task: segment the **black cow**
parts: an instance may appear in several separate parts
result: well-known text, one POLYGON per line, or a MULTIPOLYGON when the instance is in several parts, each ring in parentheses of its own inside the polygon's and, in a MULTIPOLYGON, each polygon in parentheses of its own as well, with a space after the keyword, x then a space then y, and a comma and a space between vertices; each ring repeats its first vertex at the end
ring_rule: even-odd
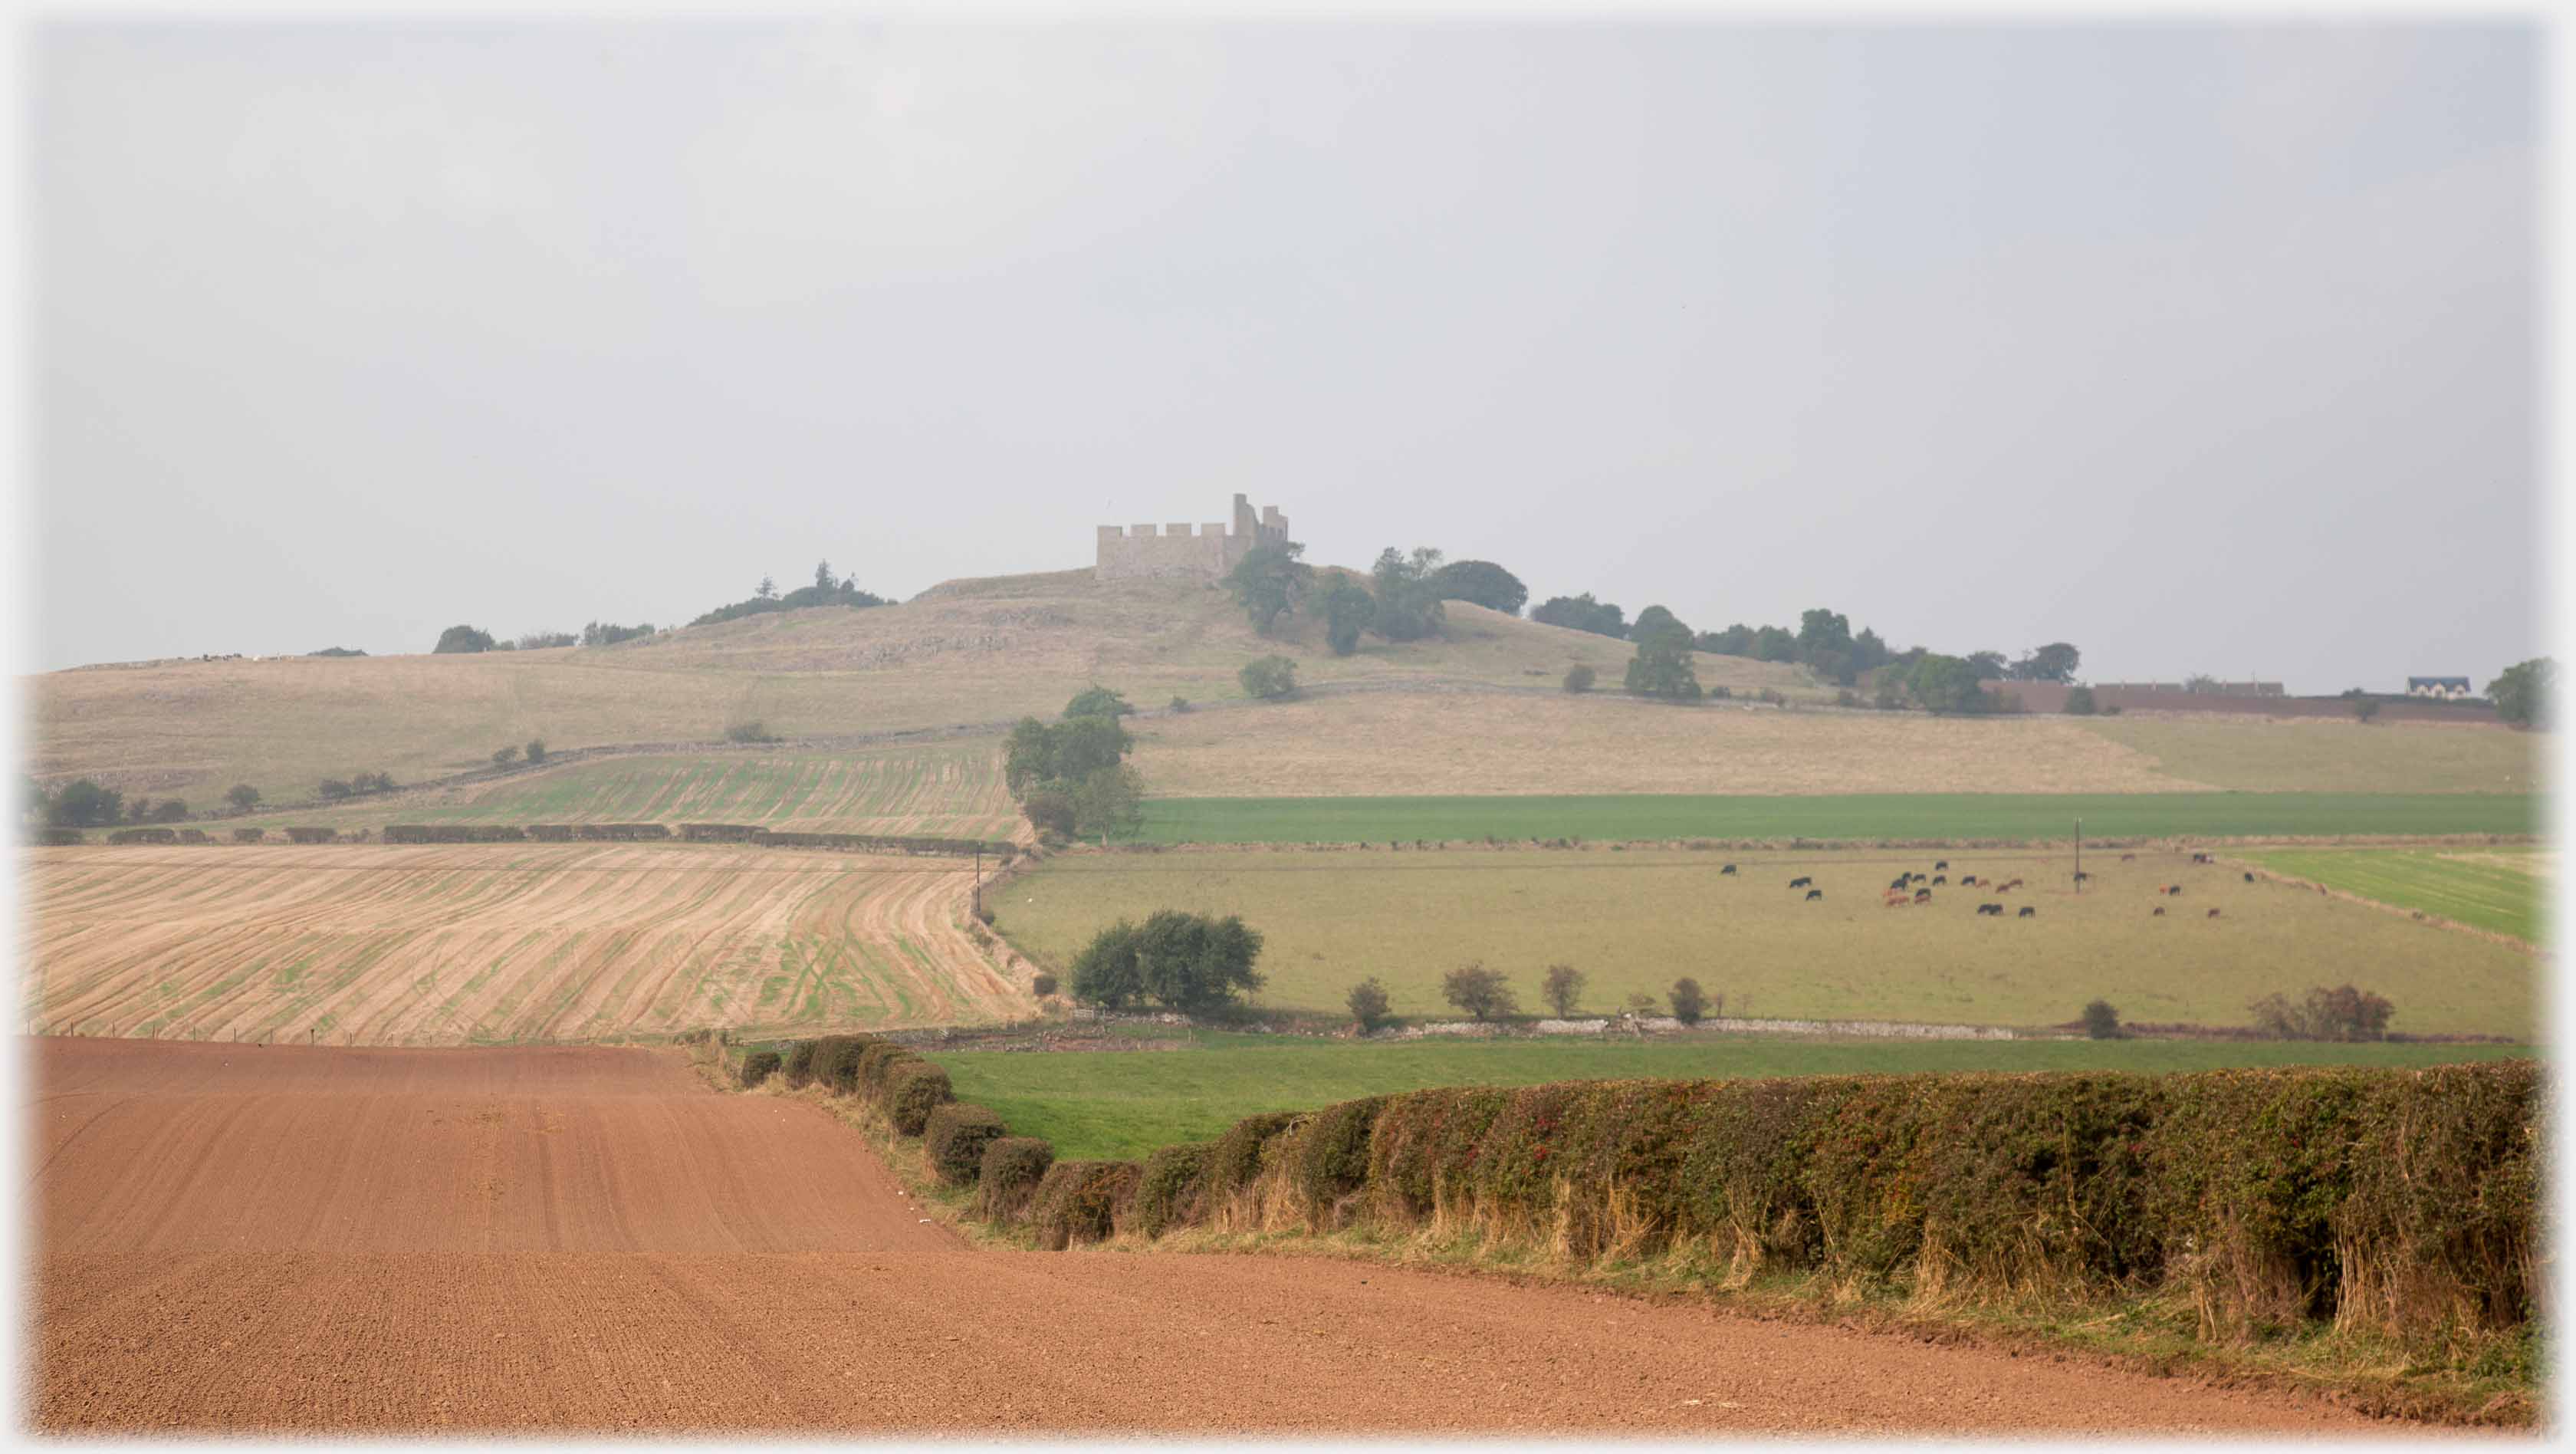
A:
POLYGON ((1890 882, 1889 889, 1894 890, 1902 890, 1908 887, 1910 882, 1910 875, 1900 875, 1890 882))
POLYGON ((1946 875, 1937 875, 1932 879, 1932 883, 1936 885, 1944 885, 1948 882, 1946 875))
POLYGON ((2164 916, 2167 910, 2162 906, 2157 906, 2152 910, 2153 916, 2164 916))
POLYGON ((1989 903, 1977 905, 1977 914, 2001 917, 2005 906, 1999 903, 1989 903))
POLYGON ((2210 854, 2201 852, 2197 852, 2192 855, 2191 861, 2196 864, 2207 864, 2213 861, 2210 854))
POLYGON ((2026 919, 2035 917, 2036 909, 2032 906, 2024 906, 2019 909, 2017 917, 2026 919))
POLYGON ((1930 888, 1920 888, 1914 892, 1914 903, 1930 903, 1933 897, 1930 888))
POLYGON ((1788 886, 1793 890, 1809 886, 1813 883, 1811 877, 1798 877, 1792 879, 1788 886))
POLYGON ((1935 868, 1936 871, 1945 871, 1949 866, 1946 860, 1936 861, 1935 868))
POLYGON ((2089 881, 2091 876, 2089 872, 2082 871, 2078 871, 2074 873, 2073 877, 2076 882, 2082 882, 2089 881))
POLYGON ((1730 863, 1723 866, 1721 870, 1721 876, 1733 876, 1737 874, 1737 865, 1730 863))
POLYGON ((1805 895, 1806 901, 1814 901, 1821 900, 1823 896, 1821 889, 1810 888, 1805 895))
POLYGON ((2178 896, 2182 891, 2182 887, 2178 884, 2169 886, 2165 889, 2165 893, 2170 896, 2178 896))
POLYGON ((2243 882, 2250 883, 2255 882, 2255 875, 2249 871, 2243 874, 2243 882))

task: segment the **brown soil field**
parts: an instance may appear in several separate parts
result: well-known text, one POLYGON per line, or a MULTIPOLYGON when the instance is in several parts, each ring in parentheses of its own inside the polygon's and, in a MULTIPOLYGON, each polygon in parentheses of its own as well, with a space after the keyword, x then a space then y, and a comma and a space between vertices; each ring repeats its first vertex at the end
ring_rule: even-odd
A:
POLYGON ((1282 703, 1257 710, 1178 716, 1138 724, 1137 763, 1154 794, 1174 797, 1648 793, 1769 794, 1952 792, 2038 793, 2195 791, 2207 785, 2161 770, 2153 758, 2064 719, 1938 720, 1918 714, 1799 712, 1729 703, 1682 707, 1613 698, 1459 692, 1368 695, 1282 703))
MULTIPOLYGON (((599 648, 333 659, 294 658, 90 667, 29 678, 29 769, 49 784, 85 774, 121 790, 180 796, 204 810, 235 782, 257 786, 271 802, 304 801, 320 778, 381 769, 410 782, 486 766, 492 750, 540 736, 559 749, 616 744, 718 742, 730 724, 756 720, 785 737, 819 737, 1049 715, 1093 682, 1120 687, 1138 706, 1243 698, 1235 673, 1251 658, 1278 651, 1297 659, 1301 680, 1552 685, 1572 664, 1585 663, 1616 682, 1633 647, 1453 602, 1446 637, 1399 645, 1373 640, 1350 658, 1332 656, 1318 628, 1257 637, 1222 590, 1183 582, 1096 583, 1085 569, 945 584, 899 606, 781 612, 599 648)), ((1702 655, 1701 680, 1813 699, 1831 696, 1798 668, 1702 655)))
POLYGON ((1708 1307, 1317 1259, 975 1250, 917 1212, 859 1138, 809 1102, 707 1091, 674 1052, 612 1049, 346 1050, 49 1039, 31 1045, 29 1423, 38 1433, 641 1434, 1595 1433, 1668 1435, 1985 1433, 2352 1434, 2390 1427, 2318 1405, 2032 1357, 1724 1315, 1708 1307))
POLYGON ((648 1038, 711 1025, 773 1031, 981 1022, 1029 1013, 1028 971, 1003 947, 980 948, 965 928, 972 866, 964 860, 866 856, 711 845, 494 844, 33 849, 20 861, 27 920, 21 1022, 34 1032, 202 1040, 428 1045, 648 1038))

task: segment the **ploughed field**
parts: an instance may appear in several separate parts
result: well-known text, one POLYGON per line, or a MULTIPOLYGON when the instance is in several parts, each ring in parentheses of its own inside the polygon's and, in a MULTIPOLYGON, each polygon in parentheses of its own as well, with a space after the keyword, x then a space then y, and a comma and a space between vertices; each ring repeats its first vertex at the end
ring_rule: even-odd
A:
POLYGON ((1711 1309, 1326 1260, 977 1251, 921 1217, 855 1137, 809 1100, 710 1092, 672 1051, 565 1047, 476 1050, 353 1049, 49 1039, 33 1042, 28 1131, 32 1225, 29 1422, 41 1432, 621 1433, 706 1431, 959 1432, 1797 1432, 2330 1432, 2368 1427, 2357 1415, 2070 1363, 1723 1316, 1711 1309))
POLYGON ((769 1030, 975 1023, 1027 1012, 1026 980, 1001 946, 980 947, 966 926, 973 865, 963 860, 681 844, 271 845, 210 847, 84 847, 29 850, 20 861, 27 916, 21 1022, 38 1033, 214 1040, 416 1045, 649 1038, 712 1025, 769 1030))
POLYGON ((1390 850, 1226 849, 1059 855, 986 897, 997 925, 1024 954, 1062 973, 1099 928, 1166 908, 1239 915, 1264 934, 1262 1005, 1338 1013, 1356 981, 1381 978, 1399 1017, 1463 1019, 1440 998, 1443 973, 1469 960, 1506 972, 1524 1011, 1541 1012, 1540 980, 1551 964, 1568 963, 1588 976, 1580 1007, 1606 1013, 1641 991, 1662 1001, 1676 977, 1693 976, 1735 1016, 2042 1026, 2070 1023, 2090 999, 2107 998, 2129 1022, 2246 1026, 2250 1000, 2350 982, 2391 999, 2399 1033, 2529 1036, 2535 1023, 2538 962, 2527 950, 2282 883, 2244 881, 2239 867, 2192 864, 2183 852, 2085 852, 2086 891, 2074 893, 2071 854, 1961 850, 1766 852, 1501 849, 1390 850), (1951 867, 1928 904, 1883 908, 1881 895, 1900 871, 1928 871, 1945 858, 1951 867), (1959 886, 1961 875, 2025 883, 2004 893, 1959 886), (2000 919, 1975 912, 1982 903, 2005 905, 2000 919), (1822 899, 1787 885, 1808 877, 1822 899))

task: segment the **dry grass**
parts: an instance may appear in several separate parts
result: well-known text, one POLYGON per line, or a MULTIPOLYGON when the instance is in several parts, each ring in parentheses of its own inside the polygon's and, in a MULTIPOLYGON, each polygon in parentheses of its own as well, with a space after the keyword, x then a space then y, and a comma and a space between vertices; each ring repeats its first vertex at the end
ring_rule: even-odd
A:
POLYGON ((1690 974, 1736 1014, 2031 1026, 2069 1022, 2098 995, 2133 1021, 2242 1025, 2256 996, 2352 981, 2392 999, 2399 1032, 2531 1035, 2540 963, 2523 950, 2285 885, 2243 882, 2238 870, 2191 865, 2184 853, 2086 853, 2095 880, 2075 896, 2066 855, 1968 852, 1729 853, 1458 848, 1433 852, 1275 850, 1059 855, 988 898, 1001 929, 1030 957, 1059 968, 1103 925, 1163 908, 1239 914, 1265 935, 1263 1004, 1336 1012, 1352 983, 1380 976, 1399 1016, 1451 1016, 1438 994, 1441 973, 1470 959, 1504 971, 1530 1010, 1546 965, 1567 962, 1589 975, 1582 1005, 1598 1013, 1690 974), (1945 856, 1953 874, 2027 878, 2027 887, 2002 895, 1944 885, 1928 907, 1881 908, 1880 892, 1899 870, 1928 868, 1945 856), (2037 906, 2034 920, 1978 918, 1977 902, 2037 906), (1785 886, 1792 876, 1811 876, 1826 898, 1813 904, 1785 886), (2172 882, 2187 892, 2168 901, 2153 889, 2172 882))
POLYGON ((1138 764, 1155 794, 1167 796, 1339 796, 1442 794, 1714 793, 1783 795, 1941 792, 2072 793, 2193 791, 2205 785, 2158 771, 2151 759, 2061 718, 1935 719, 1918 714, 1797 712, 1728 703, 1679 708, 1622 698, 1410 693, 1318 699, 1226 713, 1196 714, 1142 724, 1138 764))
MULTIPOLYGON (((718 741, 729 723, 756 719, 785 736, 825 736, 1003 720, 1031 712, 1051 714, 1088 683, 1115 685, 1141 706, 1242 699, 1235 672, 1252 657, 1278 651, 1297 659, 1303 681, 1455 681, 1546 687, 1579 662, 1616 681, 1632 649, 1624 642, 1553 628, 1453 602, 1448 638, 1399 646, 1373 641, 1351 658, 1332 657, 1314 630, 1278 641, 1255 636, 1221 590, 1179 582, 1096 583, 1081 570, 944 585, 905 605, 859 611, 831 608, 772 614, 613 647, 467 655, 218 662, 54 672, 30 682, 32 770, 48 782, 86 774, 118 788, 187 796, 205 806, 236 781, 258 786, 271 800, 306 799, 318 779, 378 768, 410 781, 482 766, 495 748, 543 735, 554 747, 718 741)), ((1821 689, 1795 668, 1703 656, 1702 680, 1816 698, 1821 689)))
POLYGON ((2547 734, 2520 732, 2490 724, 2364 723, 2331 720, 2173 715, 2082 719, 2084 729, 2150 758, 2161 771, 2223 789, 2247 791, 2530 793, 2542 789, 2553 742, 2547 734))
POLYGON ((1003 949, 979 949, 964 920, 970 879, 960 863, 714 845, 496 845, 38 849, 25 856, 22 881, 31 920, 21 1018, 31 1033, 403 1045, 626 1038, 718 1025, 758 1031, 981 1022, 1028 1014, 1027 972, 1003 949))

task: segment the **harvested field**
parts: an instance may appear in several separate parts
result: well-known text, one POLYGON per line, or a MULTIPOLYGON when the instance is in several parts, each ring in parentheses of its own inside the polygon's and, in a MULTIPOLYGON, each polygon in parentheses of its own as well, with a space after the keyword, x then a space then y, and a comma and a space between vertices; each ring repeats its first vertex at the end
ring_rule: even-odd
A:
POLYGON ((964 926, 971 876, 967 862, 673 843, 42 849, 25 854, 21 877, 30 920, 22 1019, 38 1032, 234 1041, 314 1040, 357 1045, 442 1045, 663 1036, 700 1026, 850 1028, 981 1022, 1026 1012, 1025 980, 1000 951, 979 949, 964 926))
POLYGON ((655 1432, 1032 1433, 1895 1433, 1937 1431, 2211 1434, 2364 1431, 2371 1423, 2324 1407, 2051 1360, 1726 1316, 1695 1302, 1660 1303, 1329 1260, 974 1251, 917 1215, 859 1141, 814 1105, 778 1096, 721 1096, 701 1088, 674 1053, 637 1050, 360 1051, 48 1040, 34 1045, 29 1423, 40 1433, 638 1434, 655 1432))
POLYGON ((2544 788, 2554 746, 2550 734, 2516 731, 2499 725, 2450 722, 2411 722, 2209 716, 2082 718, 2083 729, 2149 757, 2161 772, 2243 792, 2531 794, 2544 788))
POLYGON ((1727 794, 1758 795, 1954 793, 1965 787, 1992 794, 2188 792, 2208 785, 2161 770, 2152 758, 2061 718, 1935 719, 1919 714, 1800 712, 1733 703, 1675 706, 1599 696, 1408 693, 1317 699, 1220 714, 1194 714, 1139 724, 1136 763, 1157 796, 1359 796, 1389 794, 1727 794))
POLYGON ((979 740, 914 747, 823 753, 634 755, 587 760, 487 783, 409 794, 397 800, 274 815, 276 821, 341 824, 389 822, 549 823, 701 821, 754 824, 785 830, 1008 840, 1027 828, 1002 787, 998 749, 979 740))
POLYGON ((1439 990, 1442 973, 1472 959, 1506 973, 1526 1010, 1540 1010, 1539 979, 1549 964, 1567 962, 1590 977, 1580 1004, 1598 1013, 1690 974, 1738 1016, 2018 1025, 2063 1025, 2099 995, 2134 1022, 2246 1025, 2251 999, 2353 981, 2394 1001, 2398 1032, 2530 1037, 2537 1023, 2540 964, 2526 950, 2278 883, 2244 883, 2239 869, 2191 864, 2184 853, 2085 853, 2093 881, 2075 895, 2068 855, 2007 851, 1710 852, 1510 849, 1387 850, 1209 849, 1147 854, 1069 853, 1052 858, 986 898, 999 927, 1024 954, 1059 972, 1100 927, 1165 908, 1239 915, 1265 935, 1263 1004, 1334 1013, 1359 979, 1380 976, 1398 1016, 1451 1018, 1439 990), (1951 878, 1925 906, 1881 907, 1881 893, 1899 871, 1926 870, 1947 857, 1951 878), (1957 886, 1960 874, 2028 883, 2004 894, 1957 886), (1787 882, 1809 877, 1825 897, 1810 903, 1787 882), (1975 913, 1986 902, 2006 905, 2002 920, 1975 913), (2178 883, 2185 894, 2166 900, 2155 889, 2178 883))

